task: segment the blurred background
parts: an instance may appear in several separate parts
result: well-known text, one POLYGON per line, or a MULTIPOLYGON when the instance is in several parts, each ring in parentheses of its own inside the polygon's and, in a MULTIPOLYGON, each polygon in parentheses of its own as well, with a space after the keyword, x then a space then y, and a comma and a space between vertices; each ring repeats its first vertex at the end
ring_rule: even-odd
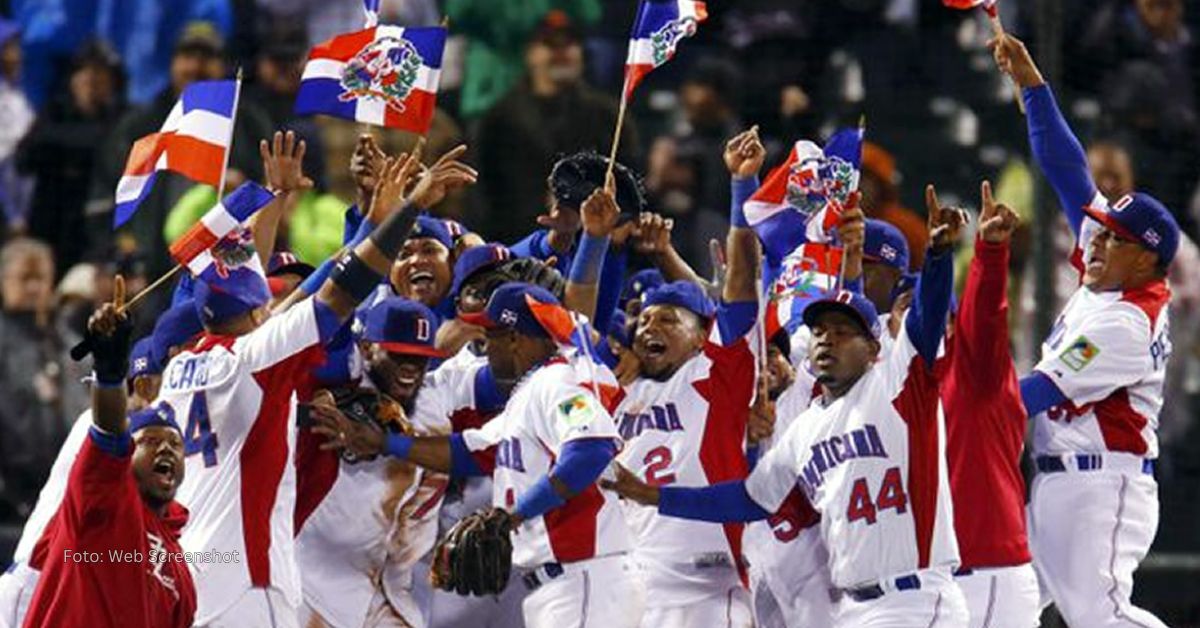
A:
MULTIPOLYGON (((291 108, 310 45, 363 26, 362 6, 352 0, 0 0, 0 276, 0 558, 7 560, 68 427, 88 401, 81 368, 66 357, 95 305, 109 297, 113 273, 124 273, 133 292, 171 267, 165 249, 211 204, 213 192, 168 172, 127 228, 111 232, 113 193, 132 141, 159 128, 182 88, 192 81, 232 77, 238 67, 246 77, 231 151, 229 184, 263 176, 256 143, 277 128, 294 129, 308 141, 306 172, 317 184, 285 222, 282 240, 303 260, 316 265, 341 245, 343 211, 355 199, 347 162, 360 126, 340 120, 294 117, 291 108)), ((985 44, 992 33, 983 13, 945 10, 938 0, 710 0, 708 23, 639 88, 627 117, 619 158, 643 175, 653 210, 675 218, 675 243, 696 268, 708 268, 707 242, 727 229, 728 181, 720 155, 725 140, 744 127, 759 123, 774 166, 797 139, 824 140, 834 129, 867 119, 863 185, 867 214, 896 223, 916 247, 923 247, 922 185, 933 182, 943 200, 974 209, 983 177, 1025 218, 1013 258, 1013 336, 1020 369, 1029 369, 1040 341, 1075 282, 1066 260, 1072 242, 1053 195, 1031 163, 1023 120, 1015 105, 1012 85, 997 72, 985 44)), ((1160 429, 1162 452, 1158 473, 1162 511, 1157 541, 1138 575, 1135 599, 1174 626, 1200 626, 1200 253, 1200 150, 1197 106, 1200 90, 1200 5, 1182 0, 1002 0, 1002 21, 1028 44, 1085 146, 1102 192, 1116 197, 1135 187, 1153 193, 1171 208, 1187 236, 1171 276, 1173 353, 1160 429)), ((583 149, 609 150, 635 0, 382 0, 381 22, 429 26, 449 17, 450 31, 430 149, 433 156, 461 141, 470 143, 469 161, 482 171, 480 185, 437 208, 490 239, 511 243, 532 230, 543 207, 546 174, 557 156, 583 149)), ((372 129, 391 152, 412 144, 412 135, 372 129)), ((138 311, 141 328, 148 330, 169 292, 138 311)))

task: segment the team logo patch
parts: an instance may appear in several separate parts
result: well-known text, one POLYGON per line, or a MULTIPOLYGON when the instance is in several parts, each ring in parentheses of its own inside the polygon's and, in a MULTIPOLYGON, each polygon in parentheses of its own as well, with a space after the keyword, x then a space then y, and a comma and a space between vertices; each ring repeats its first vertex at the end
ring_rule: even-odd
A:
POLYGON ((658 67, 674 56, 678 44, 681 40, 694 34, 697 28, 696 20, 691 17, 684 17, 668 22, 651 35, 653 62, 654 67, 658 67))
POLYGON ((1065 349, 1059 356, 1060 361, 1073 370, 1077 372, 1082 370, 1100 353, 1100 349, 1092 343, 1084 336, 1080 336, 1065 349))
POLYGON ((338 96, 340 101, 349 101, 366 97, 376 98, 384 101, 387 107, 399 112, 405 111, 403 101, 409 96, 416 82, 423 60, 414 45, 409 41, 395 37, 383 37, 368 44, 346 64, 341 77, 341 84, 345 91, 338 96))
POLYGON ((577 427, 591 423, 595 419, 596 411, 593 401, 588 395, 582 394, 578 394, 564 402, 560 403, 558 407, 559 413, 562 419, 568 426, 577 427))

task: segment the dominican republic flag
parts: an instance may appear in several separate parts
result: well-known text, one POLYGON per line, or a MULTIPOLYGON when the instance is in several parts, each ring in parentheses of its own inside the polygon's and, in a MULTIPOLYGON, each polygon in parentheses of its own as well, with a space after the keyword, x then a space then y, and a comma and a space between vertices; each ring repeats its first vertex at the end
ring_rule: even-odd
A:
POLYGON ((356 32, 337 36, 313 48, 306 63, 294 110, 298 115, 321 114, 423 134, 428 131, 434 115, 446 30, 442 27, 404 28, 389 25, 379 25, 356 32))
POLYGON ((540 302, 527 295, 526 299, 532 313, 564 353, 574 353, 578 358, 570 363, 579 371, 577 381, 593 392, 609 412, 613 412, 623 397, 623 391, 615 375, 598 355, 592 343, 593 331, 587 318, 558 304, 540 302))
POLYGON ((219 202, 204 215, 201 220, 171 245, 169 251, 172 257, 180 264, 186 266, 193 275, 199 276, 214 263, 215 258, 210 251, 215 245, 236 229, 250 217, 274 198, 272 193, 257 183, 249 181, 240 186, 219 202))
POLYGON ((226 153, 231 143, 238 89, 237 81, 207 81, 194 83, 186 87, 159 131, 138 139, 131 148, 124 171, 115 192, 114 228, 119 227, 128 220, 151 190, 158 171, 167 170, 179 173, 197 182, 219 186, 226 159, 226 153))
POLYGON ((768 264, 774 267, 803 243, 821 243, 831 241, 830 231, 840 217, 840 206, 858 186, 863 128, 840 130, 832 136, 823 148, 808 140, 797 141, 785 162, 770 173, 763 184, 745 203, 744 210, 748 223, 762 241, 768 264))
POLYGON ((665 63, 673 57, 680 41, 695 34, 699 23, 707 19, 707 11, 705 2, 693 0, 641 0, 630 40, 626 65, 624 98, 628 99, 636 87, 649 72, 665 63))
POLYGON ((977 8, 983 8, 989 16, 995 16, 997 10, 996 6, 999 0, 942 0, 944 6, 955 9, 964 10, 971 10, 977 8))
POLYGON ((378 23, 378 16, 381 0, 364 0, 365 28, 370 28, 375 27, 378 23))

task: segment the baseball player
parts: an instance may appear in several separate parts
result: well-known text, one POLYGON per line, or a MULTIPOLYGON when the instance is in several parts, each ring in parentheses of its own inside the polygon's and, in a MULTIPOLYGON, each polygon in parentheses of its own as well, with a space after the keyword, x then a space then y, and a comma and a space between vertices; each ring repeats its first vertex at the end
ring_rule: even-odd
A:
MULTIPOLYGON (((720 304, 715 307, 699 285, 681 280, 648 290, 642 297, 631 349, 640 363, 640 375, 628 386, 615 414, 619 436, 626 443, 619 460, 650 485, 701 485, 745 477, 747 469, 743 445, 757 371, 752 339, 747 338, 755 324, 758 306, 755 279, 758 257, 757 235, 748 227, 737 194, 731 210, 733 227, 727 239, 728 267, 720 304)), ((752 622, 742 546, 742 524, 722 526, 667 517, 638 504, 627 503, 626 516, 635 537, 635 557, 646 583, 646 609, 641 625, 647 628, 711 625, 750 626, 752 622)), ((752 131, 731 139, 725 153, 735 186, 751 187, 766 152, 752 131)))
MULTIPOLYGON (((268 319, 265 306, 270 297, 264 277, 250 265, 224 264, 223 271, 195 284, 196 305, 207 332, 197 345, 173 358, 165 371, 160 399, 185 423, 188 480, 180 487, 179 498, 192 511, 192 519, 181 541, 186 550, 203 554, 237 557, 233 561, 193 562, 198 595, 196 623, 201 626, 296 626, 300 593, 294 553, 293 515, 295 496, 295 468, 289 463, 295 440, 295 393, 308 372, 323 360, 322 347, 348 319, 357 304, 371 294, 387 274, 416 222, 417 208, 406 202, 372 231, 369 238, 344 253, 315 295, 268 319)), ((376 191, 375 205, 400 206, 401 194, 420 153, 391 163, 376 191)), ((419 181, 410 196, 419 199, 438 178, 465 176, 439 162, 419 181)))
POLYGON ((635 569, 625 560, 632 543, 616 497, 600 491, 594 482, 616 454, 617 434, 610 413, 596 395, 612 399, 618 392, 613 374, 581 350, 562 350, 558 344, 572 335, 571 316, 548 291, 528 284, 508 283, 494 291, 484 312, 470 320, 488 327, 487 350, 489 364, 498 379, 519 379, 502 413, 481 427, 446 437, 405 437, 391 434, 385 441, 346 421, 325 426, 327 436, 347 431, 346 446, 357 454, 383 451, 425 467, 458 475, 478 475, 490 470, 493 477, 493 504, 508 512, 513 536, 513 565, 524 573, 522 580, 530 590, 522 606, 526 627, 549 628, 587 624, 622 627, 635 627, 640 619, 643 592, 635 569))
POLYGON ((822 390, 821 397, 793 422, 745 480, 726 482, 703 488, 653 487, 623 469, 614 483, 605 483, 625 496, 645 504, 656 504, 661 514, 710 521, 762 520, 777 510, 798 484, 821 517, 821 537, 828 549, 837 626, 965 626, 967 619, 964 600, 950 573, 958 561, 942 440, 943 428, 937 396, 937 381, 932 367, 945 326, 953 277, 949 249, 964 220, 960 212, 941 209, 934 201, 930 215, 932 245, 913 306, 891 351, 879 356, 879 324, 873 305, 858 293, 842 291, 807 305, 802 315, 813 334, 808 353, 822 390))
MULTIPOLYGON (((444 475, 420 470, 395 459, 349 460, 319 449, 320 438, 302 431, 298 441, 297 556, 305 602, 301 614, 301 625, 345 627, 378 626, 422 626, 422 614, 412 596, 412 565, 432 547, 437 534, 438 510, 448 481, 444 475)), ((450 433, 449 412, 444 406, 448 391, 427 388, 429 359, 441 356, 434 346, 435 315, 420 303, 390 296, 372 307, 367 314, 361 339, 368 371, 361 390, 356 383, 339 391, 360 400, 367 394, 379 399, 374 418, 384 425, 388 408, 402 410, 390 423, 397 428, 403 420, 418 434, 450 433)), ((323 395, 310 406, 312 413, 341 411, 323 395)))
POLYGON ((43 570, 23 625, 29 626, 191 627, 196 604, 196 591, 178 540, 189 513, 173 499, 184 475, 182 438, 177 424, 159 407, 142 410, 127 418, 126 377, 129 367, 129 338, 133 325, 124 311, 124 281, 118 276, 112 303, 105 304, 90 320, 87 329, 94 361, 91 427, 72 467, 55 521, 33 554, 43 570))
POLYGON ((1030 543, 1038 576, 1067 623, 1077 626, 1165 626, 1161 620, 1132 604, 1133 572, 1149 550, 1158 526, 1159 506, 1153 468, 1159 450, 1155 432, 1162 400, 1165 365, 1171 351, 1167 310, 1170 295, 1165 276, 1179 244, 1179 228, 1169 211, 1153 197, 1138 192, 1109 203, 1092 180, 1084 152, 1060 113, 1050 90, 1021 41, 1008 35, 992 41, 997 63, 1022 87, 1034 156, 1055 189, 1078 243, 1070 261, 1080 273, 1081 285, 1066 304, 1045 342, 1033 373, 1021 379, 1021 393, 1028 415, 1034 419, 1034 455, 1039 473, 1033 483, 1028 511, 1030 543))
POLYGON ((989 182, 981 185, 982 198, 979 234, 965 284, 962 305, 953 320, 953 334, 948 338, 941 392, 946 419, 947 457, 952 494, 955 506, 955 528, 962 562, 954 577, 966 597, 972 628, 995 627, 1031 628, 1039 623, 1038 589, 1027 542, 1024 514, 1025 488, 1020 463, 1027 423, 1009 343, 1006 300, 1009 240, 1018 222, 1014 211, 992 199, 989 182))
MULTIPOLYGON (((44 537, 44 533, 61 504, 70 472, 93 423, 90 408, 78 417, 58 453, 46 483, 40 492, 37 503, 26 522, 13 557, 13 562, 0 579, 0 626, 22 626, 40 572, 29 563, 36 544, 44 537)), ((131 349, 126 384, 128 393, 127 406, 131 413, 145 408, 158 394, 162 372, 167 360, 200 331, 201 326, 192 304, 188 301, 161 314, 151 335, 136 342, 131 349)))

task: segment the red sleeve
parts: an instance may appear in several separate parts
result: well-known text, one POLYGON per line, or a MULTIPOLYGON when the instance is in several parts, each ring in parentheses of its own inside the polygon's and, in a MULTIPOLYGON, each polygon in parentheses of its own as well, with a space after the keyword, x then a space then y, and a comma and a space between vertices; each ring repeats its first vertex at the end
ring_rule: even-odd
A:
POLYGON ((962 384, 978 384, 981 388, 973 398, 985 398, 984 390, 1001 390, 995 383, 1004 379, 1014 368, 1009 343, 1007 291, 1007 278, 1010 249, 1008 243, 989 243, 977 238, 974 258, 971 262, 955 326, 955 345, 954 368, 960 371, 964 369, 971 371, 956 379, 962 384))
POLYGON ((128 528, 128 524, 113 520, 124 510, 128 510, 140 522, 140 513, 135 509, 126 508, 131 503, 140 504, 135 483, 130 469, 132 450, 124 456, 117 456, 103 450, 90 435, 85 441, 71 471, 58 518, 57 533, 71 535, 74 539, 91 531, 118 528, 128 528))

